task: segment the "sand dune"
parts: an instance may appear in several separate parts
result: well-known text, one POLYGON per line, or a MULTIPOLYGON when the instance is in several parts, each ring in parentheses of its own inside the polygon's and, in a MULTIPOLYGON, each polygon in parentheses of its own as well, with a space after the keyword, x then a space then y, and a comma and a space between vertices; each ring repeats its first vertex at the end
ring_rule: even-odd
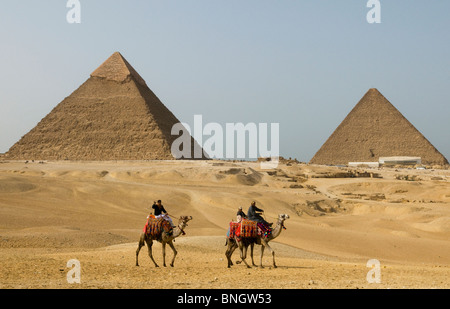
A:
MULTIPOLYGON (((13 161, 0 163, 0 287, 72 287, 65 279, 67 259, 79 258, 84 268, 82 287, 156 287, 155 283, 146 276, 150 270, 153 279, 164 280, 166 288, 186 287, 249 288, 319 288, 323 287, 354 288, 450 287, 450 171, 398 169, 363 170, 300 164, 282 164, 275 170, 261 170, 257 162, 195 161, 134 161, 82 162, 60 161, 40 163, 34 162, 13 161), (224 253, 226 229, 240 205, 246 210, 253 199, 264 210, 266 219, 273 222, 281 212, 289 215, 285 230, 274 242, 279 269, 247 269, 241 264, 227 270, 224 253), (140 253, 141 267, 134 267, 135 251, 138 239, 153 201, 160 198, 172 216, 189 215, 194 217, 186 230, 187 234, 174 242, 179 252, 174 269, 154 269, 144 248, 140 253), (366 261, 377 258, 383 264, 381 285, 368 284, 366 261), (357 172, 361 175, 377 174, 378 177, 346 177, 357 172), (247 280, 236 283, 236 275, 246 276, 247 280), (35 279, 36 271, 43 275, 35 279)), ((161 262, 161 246, 156 243, 154 253, 157 260, 161 262)), ((267 253, 263 263, 270 267, 270 259, 267 253)), ((237 251, 233 259, 238 260, 237 251)))

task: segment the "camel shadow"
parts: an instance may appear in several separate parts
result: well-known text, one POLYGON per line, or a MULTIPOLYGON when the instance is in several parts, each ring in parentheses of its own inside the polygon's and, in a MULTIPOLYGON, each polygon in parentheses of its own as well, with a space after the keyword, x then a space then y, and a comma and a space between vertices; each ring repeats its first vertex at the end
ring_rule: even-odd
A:
MULTIPOLYGON (((316 269, 316 267, 306 266, 280 266, 278 264, 276 269, 316 269)), ((262 269, 273 269, 273 266, 269 266, 267 265, 262 269)), ((253 266, 250 268, 260 269, 260 267, 258 266, 253 266)), ((241 261, 239 260, 235 262, 237 265, 241 264, 241 261)))
POLYGON ((281 266, 277 265, 277 268, 280 269, 314 269, 317 267, 305 266, 281 266))

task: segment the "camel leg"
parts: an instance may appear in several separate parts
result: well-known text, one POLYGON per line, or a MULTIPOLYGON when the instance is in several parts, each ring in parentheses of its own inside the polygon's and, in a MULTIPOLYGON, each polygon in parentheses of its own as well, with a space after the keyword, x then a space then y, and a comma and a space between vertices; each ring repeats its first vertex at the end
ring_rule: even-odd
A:
POLYGON ((228 247, 225 253, 225 254, 227 261, 227 267, 230 268, 232 264, 230 262, 230 250, 228 247))
POLYGON ((241 259, 245 264, 248 267, 246 268, 251 268, 248 264, 245 259, 246 259, 247 251, 248 246, 244 246, 241 242, 239 245, 241 257, 241 259))
POLYGON ((230 268, 233 265, 231 260, 232 250, 232 245, 230 241, 227 241, 227 249, 225 253, 226 259, 227 257, 227 262, 228 266, 226 267, 230 268))
POLYGON ((136 266, 139 266, 138 261, 138 256, 141 249, 145 244, 144 242, 145 234, 142 234, 140 237, 137 250, 136 251, 136 266))
POLYGON ((166 258, 166 243, 164 242, 162 242, 162 248, 163 262, 163 266, 166 267, 165 256, 166 258))
POLYGON ((232 266, 233 265, 232 258, 231 260, 232 255, 234 252, 238 247, 237 243, 233 243, 229 256, 229 260, 232 266))
POLYGON ((253 256, 254 248, 254 243, 251 243, 251 252, 252 266, 257 266, 254 261, 254 254, 253 256))
POLYGON ((234 241, 229 240, 227 243, 228 247, 225 253, 227 260, 228 264, 228 268, 229 268, 234 265, 233 264, 231 258, 233 253, 238 246, 237 245, 234 241))
POLYGON ((174 246, 172 241, 169 241, 168 243, 171 248, 173 251, 173 258, 171 263, 170 266, 173 267, 174 265, 175 258, 177 254, 177 251, 174 246))
POLYGON ((230 248, 229 240, 227 237, 226 241, 225 246, 227 246, 227 248, 225 253, 226 259, 227 257, 227 262, 228 266, 226 267, 230 268, 231 265, 230 264, 229 256, 230 248))
POLYGON ((276 268, 277 268, 275 261, 275 253, 274 251, 265 240, 262 240, 261 242, 263 246, 267 247, 271 253, 273 258, 273 267, 276 268))
POLYGON ((260 267, 263 268, 264 268, 263 265, 263 255, 265 247, 264 244, 262 247, 261 245, 261 250, 260 263, 260 267))
MULTIPOLYGON (((236 264, 239 264, 243 262, 240 260, 236 260, 236 264)), ((236 251, 235 250, 236 248, 237 250, 238 246, 237 244, 236 246, 233 250, 232 252, 236 251)), ((231 252, 230 257, 231 259, 231 254, 232 254, 231 252)))
POLYGON ((155 267, 159 267, 155 261, 152 254, 152 249, 153 241, 151 239, 147 239, 146 241, 148 249, 148 253, 150 258, 153 262, 155 266, 155 267))

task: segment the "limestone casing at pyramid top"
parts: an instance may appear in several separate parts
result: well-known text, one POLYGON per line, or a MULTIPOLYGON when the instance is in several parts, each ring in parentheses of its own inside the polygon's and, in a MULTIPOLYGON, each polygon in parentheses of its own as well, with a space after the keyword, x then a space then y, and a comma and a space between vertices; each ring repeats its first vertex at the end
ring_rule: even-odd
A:
POLYGON ((136 80, 135 81, 143 85, 146 85, 145 81, 119 52, 115 52, 95 70, 91 73, 90 77, 97 77, 118 82, 124 82, 128 80, 132 77, 136 80))

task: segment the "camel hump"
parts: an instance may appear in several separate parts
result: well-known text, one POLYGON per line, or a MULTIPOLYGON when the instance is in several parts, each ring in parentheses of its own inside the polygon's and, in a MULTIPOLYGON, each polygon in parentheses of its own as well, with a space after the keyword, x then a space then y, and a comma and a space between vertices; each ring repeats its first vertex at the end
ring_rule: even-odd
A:
POLYGON ((152 239, 158 239, 160 238, 162 233, 164 232, 170 234, 172 233, 173 229, 169 221, 166 220, 162 218, 149 218, 146 227, 146 235, 152 239))

